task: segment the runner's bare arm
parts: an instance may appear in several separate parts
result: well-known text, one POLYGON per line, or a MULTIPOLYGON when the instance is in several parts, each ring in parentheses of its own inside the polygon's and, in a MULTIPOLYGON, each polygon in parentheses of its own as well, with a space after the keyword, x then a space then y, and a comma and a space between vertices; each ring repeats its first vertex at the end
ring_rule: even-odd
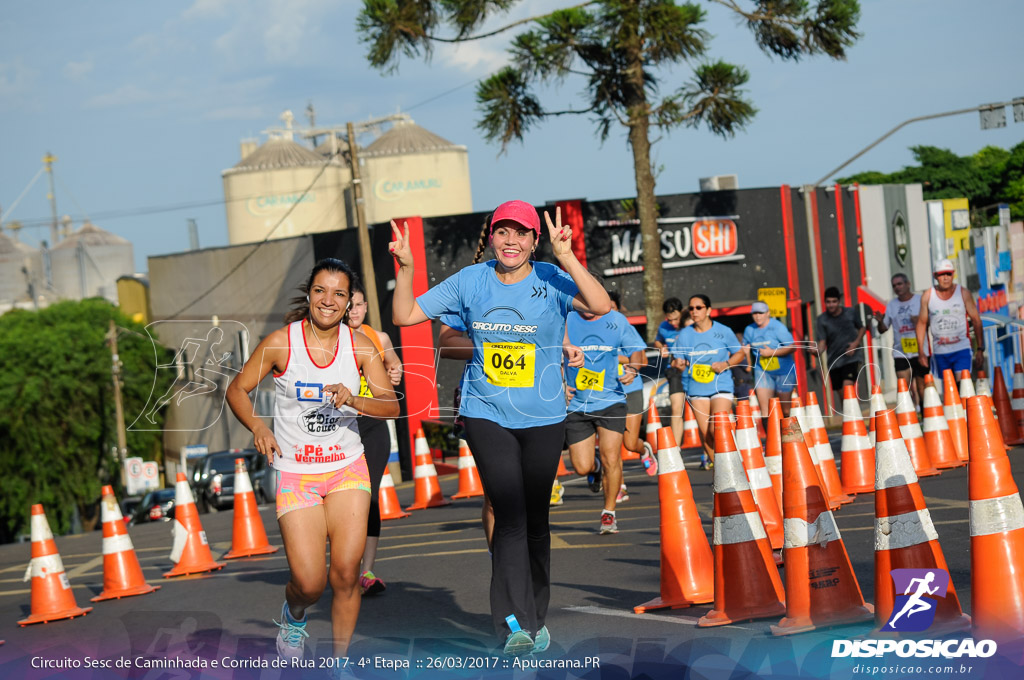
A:
POLYGON ((400 416, 400 408, 382 359, 375 346, 364 334, 353 334, 355 345, 354 349, 357 365, 366 380, 373 397, 354 395, 342 385, 326 385, 324 391, 332 393, 335 406, 339 407, 343 404, 356 409, 361 413, 378 418, 390 419, 400 416))
POLYGON ((394 240, 389 245, 389 250, 399 265, 399 269, 396 275, 396 284, 392 304, 393 322, 399 326, 411 326, 429 319, 416 302, 413 290, 413 281, 414 267, 412 253, 409 243, 409 224, 405 222, 401 231, 396 222, 392 219, 391 224, 394 240))
POLYGON ((463 332, 442 324, 439 334, 439 341, 440 357, 445 358, 459 360, 468 360, 472 358, 473 348, 473 342, 463 332))
POLYGON ((985 352, 985 341, 983 333, 983 325, 972 294, 966 288, 962 286, 961 287, 966 312, 972 324, 975 336, 976 344, 976 352, 985 352))
POLYGON ((561 266, 573 279, 579 290, 573 301, 573 306, 577 311, 588 312, 598 315, 607 314, 611 309, 611 302, 606 290, 586 269, 577 259, 571 248, 572 230, 571 226, 562 224, 560 208, 556 208, 554 223, 546 210, 544 216, 552 246, 553 253, 561 266))
POLYGON ((388 334, 382 331, 378 331, 378 336, 384 350, 383 359, 384 364, 392 384, 396 386, 400 383, 404 370, 402 363, 396 352, 388 334))
POLYGON ((270 427, 257 415, 249 395, 266 376, 273 370, 281 372, 286 368, 289 358, 288 331, 286 327, 274 331, 260 342, 240 372, 229 385, 226 391, 226 399, 231 410, 241 423, 253 433, 255 448, 272 463, 275 455, 280 456, 281 451, 270 427))
POLYGON ((926 352, 929 316, 928 311, 928 303, 930 299, 931 289, 927 289, 921 296, 920 310, 916 325, 916 333, 918 344, 918 360, 920 364, 926 367, 928 366, 928 357, 926 352))

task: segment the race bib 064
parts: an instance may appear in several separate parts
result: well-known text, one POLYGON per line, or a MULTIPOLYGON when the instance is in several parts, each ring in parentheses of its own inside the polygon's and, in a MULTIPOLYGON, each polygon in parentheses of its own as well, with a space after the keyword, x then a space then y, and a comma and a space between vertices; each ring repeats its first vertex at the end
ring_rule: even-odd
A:
POLYGON ((484 356, 484 372, 487 379, 490 384, 501 387, 533 387, 535 372, 535 345, 522 343, 485 343, 483 344, 484 356))

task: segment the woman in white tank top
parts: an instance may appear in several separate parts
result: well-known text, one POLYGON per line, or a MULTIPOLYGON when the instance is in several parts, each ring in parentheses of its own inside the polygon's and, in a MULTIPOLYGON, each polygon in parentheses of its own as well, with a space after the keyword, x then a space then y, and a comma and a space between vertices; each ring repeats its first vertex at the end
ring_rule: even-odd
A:
POLYGON ((253 434, 256 449, 268 459, 278 475, 277 507, 279 524, 291 572, 281 617, 277 642, 278 653, 287 658, 301 658, 306 634, 305 610, 319 599, 328 580, 333 590, 332 631, 335 657, 346 656, 360 607, 359 566, 366 539, 370 484, 356 420, 357 411, 380 418, 397 418, 400 409, 379 353, 365 335, 352 333, 344 321, 348 311, 354 274, 344 262, 329 257, 313 267, 298 307, 289 317, 300 319, 270 334, 260 343, 228 389, 227 402, 236 416, 253 434), (249 394, 273 370, 276 395, 273 430, 255 413, 249 394), (358 396, 360 372, 366 379, 375 397, 358 396), (331 541, 329 570, 324 561, 328 537, 331 541))

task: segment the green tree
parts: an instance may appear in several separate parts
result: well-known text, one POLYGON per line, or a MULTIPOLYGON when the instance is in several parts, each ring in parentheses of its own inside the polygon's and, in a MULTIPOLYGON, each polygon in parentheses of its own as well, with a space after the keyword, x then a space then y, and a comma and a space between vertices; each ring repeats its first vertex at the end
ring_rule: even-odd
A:
POLYGON ((967 198, 970 202, 973 222, 978 225, 995 223, 997 219, 996 205, 1007 202, 1011 208, 1011 217, 1017 220, 1024 219, 1024 141, 1008 150, 988 145, 971 156, 959 156, 947 149, 924 145, 911 147, 911 151, 918 164, 890 173, 869 171, 836 180, 841 183, 879 184, 894 183, 919 183, 923 185, 923 195, 926 200, 950 198, 967 198))
MULTIPOLYGON (((653 338, 664 292, 655 199, 655 179, 651 163, 651 128, 666 130, 681 126, 706 127, 714 133, 729 138, 751 121, 757 110, 743 95, 749 74, 743 67, 708 58, 710 35, 701 26, 706 10, 692 2, 678 4, 673 0, 594 0, 515 22, 485 34, 475 34, 486 20, 511 8, 517 0, 365 0, 357 25, 372 65, 389 73, 396 69, 401 57, 429 59, 435 42, 461 43, 530 25, 511 39, 511 64, 478 85, 476 94, 481 117, 477 125, 489 141, 500 143, 503 150, 546 117, 576 114, 590 115, 603 142, 616 124, 625 127, 633 156, 637 212, 642 233, 645 301, 649 334, 653 338), (585 82, 581 109, 545 110, 533 88, 539 85, 561 85, 571 77, 585 82), (661 78, 680 62, 692 66, 692 79, 667 94, 661 78)), ((840 60, 858 37, 855 29, 859 14, 858 0, 708 0, 731 11, 748 27, 759 47, 766 53, 789 61, 821 53, 840 60)))
MULTIPOLYGON (((155 370, 156 364, 170 361, 167 351, 155 348, 144 327, 123 316, 115 306, 102 299, 62 302, 39 311, 13 310, 0 317, 0 371, 6 378, 0 385, 0 474, 5 490, 0 496, 0 541, 8 541, 27 528, 31 504, 42 503, 54 532, 67 533, 76 506, 87 528, 95 523, 101 484, 120 484, 120 466, 112 451, 116 441, 110 349, 106 343, 109 320, 113 318, 120 330, 118 341, 123 380, 122 396, 127 420, 143 410, 152 391, 167 389, 168 379, 155 370)), ((152 460, 160 454, 160 431, 128 431, 127 442, 129 454, 152 460)))

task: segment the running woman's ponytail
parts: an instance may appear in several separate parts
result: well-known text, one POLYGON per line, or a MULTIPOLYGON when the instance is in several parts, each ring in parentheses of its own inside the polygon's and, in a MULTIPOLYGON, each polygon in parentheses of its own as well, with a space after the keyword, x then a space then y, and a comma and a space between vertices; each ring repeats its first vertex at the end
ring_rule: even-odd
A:
POLYGON ((489 242, 490 224, 492 214, 488 214, 481 231, 477 250, 473 260, 473 264, 477 264, 480 262, 489 242))

